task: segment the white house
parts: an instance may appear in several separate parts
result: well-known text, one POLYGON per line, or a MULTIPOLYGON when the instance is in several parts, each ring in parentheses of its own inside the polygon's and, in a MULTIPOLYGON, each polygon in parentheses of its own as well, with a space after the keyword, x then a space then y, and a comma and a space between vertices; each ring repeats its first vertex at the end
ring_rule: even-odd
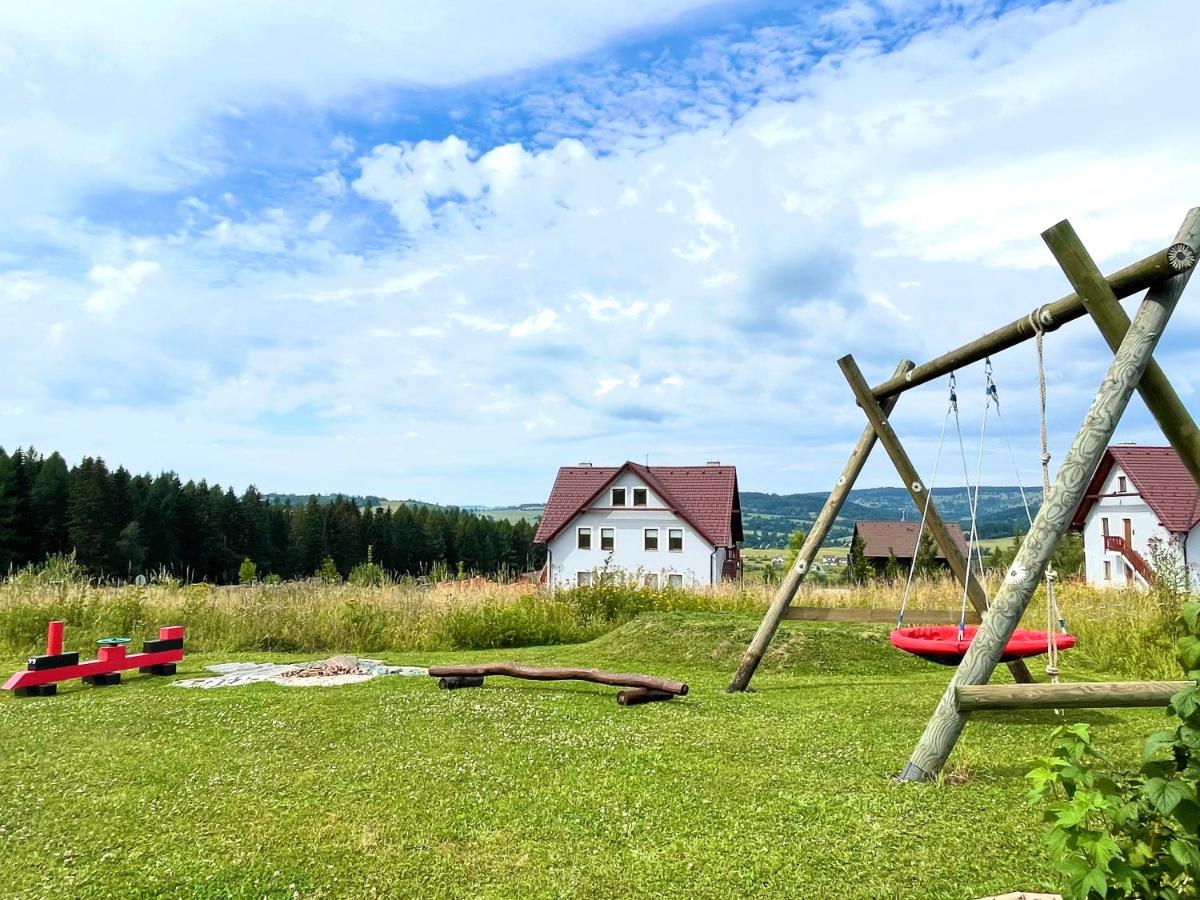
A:
POLYGON ((1173 448, 1118 445, 1107 448, 1074 518, 1073 528, 1083 532, 1086 582, 1098 586, 1148 585, 1152 575, 1148 562, 1150 542, 1153 538, 1173 542, 1182 562, 1186 565, 1193 588, 1200 586, 1200 489, 1173 448))
POLYGON ((594 467, 588 464, 560 468, 534 539, 547 547, 547 562, 542 576, 553 588, 587 584, 604 572, 620 572, 653 587, 710 585, 741 575, 740 544, 744 540, 735 467, 712 462, 704 466, 681 467, 645 466, 629 462, 619 467, 594 467))

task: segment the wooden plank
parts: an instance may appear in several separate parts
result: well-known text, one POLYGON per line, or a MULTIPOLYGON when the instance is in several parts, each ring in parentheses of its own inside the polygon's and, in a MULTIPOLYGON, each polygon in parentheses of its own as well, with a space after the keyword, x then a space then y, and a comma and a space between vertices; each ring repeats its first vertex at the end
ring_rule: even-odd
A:
MULTIPOLYGON (((975 577, 966 560, 929 495, 928 488, 923 482, 878 401, 871 395, 869 386, 851 354, 838 359, 838 364, 868 419, 906 487, 918 511, 923 513, 926 527, 949 564, 956 580, 967 585, 967 597, 981 617, 987 609, 988 600, 984 588, 975 577)), ((1014 679, 1019 683, 1033 683, 1033 678, 1022 659, 1007 663, 1014 679)))
POLYGON ((499 662, 485 664, 437 665, 429 667, 428 675, 438 678, 465 678, 495 676, 504 676, 530 680, 552 681, 577 680, 614 686, 649 689, 682 696, 688 694, 688 685, 675 680, 635 673, 620 673, 594 669, 563 667, 534 667, 511 662, 499 662))
POLYGON ((954 690, 959 711, 968 712, 992 709, 1036 709, 1165 707, 1173 695, 1184 689, 1195 686, 1195 682, 1132 682, 1068 683, 1025 685, 960 685, 954 690))
MULTIPOLYGON (((878 608, 799 607, 792 606, 785 612, 784 619, 791 621, 820 621, 874 623, 896 623, 898 611, 878 608)), ((958 624, 960 611, 938 610, 906 610, 904 625, 935 625, 958 624)), ((982 620, 976 611, 969 609, 966 620, 967 624, 977 624, 982 620)))
MULTIPOLYGON (((809 531, 793 565, 779 587, 740 663, 727 692, 738 692, 746 690, 779 625, 841 510, 876 441, 875 430, 869 423, 853 448, 844 469, 809 531)), ((911 369, 914 363, 902 359, 895 370, 897 377, 911 369)), ((890 398, 881 404, 886 414, 890 414, 898 398, 890 398)))

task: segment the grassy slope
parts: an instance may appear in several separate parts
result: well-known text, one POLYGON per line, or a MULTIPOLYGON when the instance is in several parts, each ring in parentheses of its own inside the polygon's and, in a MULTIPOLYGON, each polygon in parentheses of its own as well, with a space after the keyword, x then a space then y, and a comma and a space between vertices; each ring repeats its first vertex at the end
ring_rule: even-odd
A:
MULTIPOLYGON (((136 677, 117 689, 67 688, 58 698, 0 701, 0 884, 14 896, 474 896, 489 897, 642 896, 967 897, 1055 883, 1039 842, 1038 813, 1023 806, 1026 761, 1042 750, 1055 719, 1050 713, 980 715, 970 724, 954 760, 970 777, 963 787, 894 785, 884 776, 899 769, 945 684, 947 673, 890 650, 883 627, 789 624, 774 646, 755 694, 730 696, 721 692, 755 621, 701 615, 660 614, 641 618, 588 645, 483 653, 435 654, 407 661, 513 658, 636 669, 686 678, 693 690, 684 700, 627 709, 615 705, 614 690, 593 685, 527 683, 498 679, 482 690, 438 692, 430 679, 391 678, 335 689, 292 689, 266 685, 208 691, 172 689, 165 680, 136 677)), ((1128 759, 1161 714, 1125 711, 1072 716, 1093 722, 1103 746, 1128 759)), ((196 674, 209 659, 189 658, 179 674, 196 674)))

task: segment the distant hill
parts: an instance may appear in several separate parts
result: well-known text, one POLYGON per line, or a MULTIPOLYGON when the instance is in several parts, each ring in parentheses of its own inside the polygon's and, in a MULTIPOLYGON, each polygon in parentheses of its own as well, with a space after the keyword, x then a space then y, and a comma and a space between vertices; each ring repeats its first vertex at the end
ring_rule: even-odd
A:
MULTIPOLYGON (((785 546, 790 535, 797 529, 810 530, 828 495, 827 491, 784 495, 743 491, 740 495, 747 548, 777 548, 785 546)), ((855 521, 866 519, 919 521, 920 514, 904 488, 869 488, 852 490, 825 543, 831 546, 849 543, 855 521)), ((984 538, 1006 537, 1027 528, 1028 523, 1019 488, 1015 486, 982 486, 979 490, 979 537, 984 538)), ((934 488, 934 499, 945 520, 958 522, 967 531, 971 522, 965 488, 934 488)), ((497 520, 539 522, 544 508, 541 503, 525 503, 510 507, 467 506, 463 509, 497 520)), ((435 507, 439 505, 417 500, 393 500, 369 495, 350 497, 362 507, 396 508, 401 505, 435 507)), ((308 495, 266 494, 269 502, 302 505, 308 502, 308 495)), ((1041 501, 1040 488, 1025 488, 1031 509, 1035 514, 1041 501)), ((338 495, 318 495, 318 502, 329 503, 338 495)))
MULTIPOLYGON (((828 496, 827 492, 782 495, 753 492, 740 492, 747 547, 785 547, 789 535, 797 529, 809 530, 828 496)), ((848 544, 855 520, 870 519, 919 521, 920 515, 905 488, 869 488, 852 490, 826 541, 829 545, 848 544)), ((1027 528, 1028 523, 1019 488, 1015 486, 981 486, 979 490, 978 536, 985 538, 1004 537, 1027 528)), ((965 488, 934 488, 934 502, 945 520, 958 522, 966 531, 971 521, 965 488)), ((1041 490, 1025 488, 1031 511, 1035 514, 1041 500, 1041 490)))
MULTIPOLYGON (((319 494, 315 497, 320 505, 329 505, 340 497, 354 501, 361 508, 371 508, 389 502, 383 498, 369 495, 365 496, 352 496, 341 494, 319 494)), ((305 494, 272 494, 263 495, 266 502, 277 505, 303 506, 307 504, 311 495, 305 494)))

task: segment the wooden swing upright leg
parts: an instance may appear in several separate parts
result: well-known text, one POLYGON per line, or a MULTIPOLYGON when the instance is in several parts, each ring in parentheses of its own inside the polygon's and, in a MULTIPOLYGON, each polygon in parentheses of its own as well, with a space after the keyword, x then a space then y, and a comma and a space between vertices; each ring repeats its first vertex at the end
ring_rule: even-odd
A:
MULTIPOLYGON (((956 579, 966 582, 968 598, 982 618, 987 609, 987 598, 985 590, 970 570, 966 560, 937 509, 904 448, 852 356, 848 355, 837 361, 884 448, 887 452, 918 510, 925 510, 925 523, 939 549, 947 560, 956 579)), ((1007 664, 1017 683, 1032 683, 1033 679, 1024 661, 1017 660, 1007 664)))
MULTIPOLYGON (((1111 286, 1096 267, 1070 223, 1064 220, 1045 232, 1043 237, 1110 348, 1115 353, 1130 326, 1130 321, 1111 286)), ((1151 359, 1138 385, 1138 391, 1163 433, 1196 480, 1200 485, 1200 430, 1157 362, 1151 359)), ((1190 269, 1188 253, 1194 261, 1195 255, 1186 238, 1167 249, 1174 253, 1181 271, 1190 269)), ((1180 233, 1195 236, 1200 228, 1200 207, 1189 212, 1180 233)))
MULTIPOLYGON (((984 619, 899 779, 923 782, 935 776, 944 765, 966 723, 968 714, 958 708, 956 694, 960 687, 986 684, 1026 607, 1059 540, 1065 532, 1124 411, 1152 358, 1153 352, 1190 276, 1190 266, 1150 289, 1121 342, 1088 413, 1060 467, 1053 488, 1040 507, 993 604, 990 615, 984 619)), ((1091 279, 1089 273, 1097 267, 1080 244, 1072 245, 1073 262, 1065 265, 1082 284, 1091 279)), ((1190 213, 1176 238, 1194 252, 1200 244, 1200 220, 1190 213)), ((1070 236, 1061 225, 1043 235, 1052 248, 1066 246, 1063 239, 1070 236)))
MULTIPOLYGON (((840 478, 832 490, 805 539, 795 562, 778 589, 727 690, 731 693, 746 690, 781 622, 842 508, 876 441, 876 431, 869 424, 853 449, 840 478)), ((894 373, 898 378, 913 368, 914 362, 902 360, 894 373)), ((884 401, 886 410, 889 414, 898 399, 898 393, 884 401)))

